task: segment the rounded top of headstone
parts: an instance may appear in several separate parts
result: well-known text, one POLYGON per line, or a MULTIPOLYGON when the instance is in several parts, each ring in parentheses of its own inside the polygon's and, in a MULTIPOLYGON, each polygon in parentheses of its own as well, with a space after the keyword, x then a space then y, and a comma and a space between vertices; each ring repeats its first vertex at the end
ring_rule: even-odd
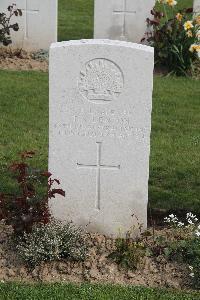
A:
POLYGON ((130 48, 137 50, 146 51, 144 52, 149 52, 153 53, 154 52, 154 48, 149 46, 135 43, 123 41, 114 40, 104 39, 84 39, 80 40, 74 40, 59 42, 51 44, 51 49, 55 48, 64 47, 76 46, 87 45, 99 45, 116 46, 130 48))

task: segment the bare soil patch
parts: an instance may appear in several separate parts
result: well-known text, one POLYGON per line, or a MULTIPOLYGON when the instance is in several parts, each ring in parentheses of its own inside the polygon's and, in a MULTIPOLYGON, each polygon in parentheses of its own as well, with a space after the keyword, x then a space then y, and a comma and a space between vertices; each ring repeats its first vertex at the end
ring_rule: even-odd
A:
POLYGON ((114 240, 98 234, 92 234, 88 235, 88 239, 90 247, 88 258, 83 262, 74 262, 65 260, 48 263, 44 263, 33 270, 29 270, 19 259, 11 242, 12 231, 10 227, 0 224, 0 281, 43 282, 76 282, 107 283, 138 285, 154 287, 167 287, 179 289, 189 289, 188 274, 186 266, 175 263, 169 263, 161 256, 154 258, 147 257, 139 268, 134 271, 128 270, 119 266, 107 256, 115 249, 115 242, 114 240))
POLYGON ((23 50, 13 50, 2 47, 1 49, 0 47, 0 69, 9 70, 27 70, 25 71, 31 70, 35 70, 39 71, 48 72, 48 60, 44 58, 36 53, 31 52, 27 52, 23 50))

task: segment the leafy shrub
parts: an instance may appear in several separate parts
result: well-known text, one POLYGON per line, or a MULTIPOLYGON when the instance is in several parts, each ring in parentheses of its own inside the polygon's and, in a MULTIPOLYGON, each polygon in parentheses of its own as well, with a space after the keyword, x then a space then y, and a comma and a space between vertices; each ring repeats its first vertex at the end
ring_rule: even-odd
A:
MULTIPOLYGON (((110 254, 110 258, 114 259, 119 264, 124 267, 131 269, 137 269, 141 264, 144 257, 149 256, 153 258, 161 257, 169 261, 176 261, 182 264, 186 264, 188 267, 188 275, 190 276, 192 284, 195 289, 200 289, 200 224, 198 218, 190 212, 186 216, 184 222, 180 221, 176 215, 172 214, 165 218, 164 221, 168 224, 167 228, 157 231, 154 227, 152 231, 141 232, 142 226, 138 223, 137 225, 140 233, 135 239, 131 238, 131 231, 127 233, 126 238, 118 238, 116 241, 116 250, 110 254)), ((136 231, 132 233, 135 235, 136 231)), ((134 226, 133 229, 137 229, 134 226)))
POLYGON ((31 233, 26 233, 22 236, 17 239, 17 248, 18 252, 21 257, 29 267, 34 267, 42 262, 47 261, 61 260, 66 258, 71 260, 80 261, 84 260, 86 256, 87 250, 87 244, 84 237, 83 231, 79 228, 74 227, 71 223, 63 224, 58 221, 53 220, 48 224, 36 224, 34 225, 31 233))
POLYGON ((134 270, 136 269, 142 264, 144 256, 146 255, 146 251, 147 249, 144 243, 143 244, 141 233, 142 235, 142 229, 143 225, 139 223, 137 216, 133 214, 132 217, 136 218, 136 225, 133 225, 130 231, 127 232, 125 238, 120 238, 122 237, 117 238, 115 242, 116 250, 109 255, 109 257, 115 261, 115 262, 123 267, 134 270), (136 235, 136 232, 138 236, 135 239, 131 238, 132 234, 136 235))
POLYGON ((21 9, 17 9, 15 4, 9 5, 7 9, 9 13, 8 17, 5 13, 0 13, 0 43, 1 43, 5 46, 7 46, 12 43, 11 36, 11 30, 17 31, 19 30, 19 26, 18 23, 10 24, 11 20, 13 16, 22 16, 22 12, 21 9))
POLYGON ((177 238, 170 244, 168 244, 167 253, 168 258, 172 260, 176 260, 188 264, 188 267, 194 288, 200 289, 200 225, 199 221, 197 217, 191 213, 187 213, 186 218, 186 222, 180 222, 175 215, 170 215, 169 217, 165 218, 165 222, 168 223, 172 230, 172 232, 177 238), (179 233, 179 235, 176 234, 179 233))
POLYGON ((16 234, 21 234, 25 231, 27 232, 31 232, 32 228, 35 223, 40 223, 47 224, 49 221, 50 215, 48 207, 48 199, 55 198, 55 195, 58 194, 65 196, 65 192, 61 189, 55 189, 54 186, 56 184, 60 184, 59 180, 51 178, 52 174, 48 172, 42 172, 38 170, 32 168, 28 165, 27 160, 32 158, 36 154, 32 151, 28 151, 21 153, 21 161, 13 163, 10 167, 11 172, 15 175, 15 178, 17 182, 19 191, 16 191, 16 194, 0 194, 0 220, 5 220, 6 224, 12 226, 16 234), (44 193, 43 186, 46 185, 47 187, 44 193))
POLYGON ((149 44, 155 48, 155 65, 159 67, 164 67, 169 72, 178 75, 186 75, 191 74, 193 64, 198 58, 198 53, 200 53, 200 44, 199 40, 200 24, 200 15, 193 18, 192 9, 186 9, 176 12, 175 7, 178 1, 172 0, 157 0, 161 5, 162 8, 160 12, 154 8, 151 12, 153 19, 147 19, 148 26, 149 28, 145 39, 149 44), (170 16, 167 14, 170 8, 170 16))
POLYGON ((123 267, 128 268, 133 270, 137 269, 140 264, 141 264, 144 257, 146 253, 146 248, 144 244, 144 243, 127 238, 123 239, 124 238, 118 238, 115 243, 116 247, 116 251, 112 252, 109 257, 111 258, 117 263, 123 267))
POLYGON ((39 51, 32 53, 32 58, 36 60, 43 61, 48 61, 49 59, 49 51, 47 50, 39 50, 39 51))

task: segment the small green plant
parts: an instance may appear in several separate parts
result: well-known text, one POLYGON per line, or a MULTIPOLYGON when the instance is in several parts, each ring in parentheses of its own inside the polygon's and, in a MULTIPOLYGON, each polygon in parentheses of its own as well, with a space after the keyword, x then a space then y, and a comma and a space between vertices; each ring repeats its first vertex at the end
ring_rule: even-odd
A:
POLYGON ((142 264, 144 256, 146 255, 146 247, 142 240, 142 235, 141 237, 142 229, 142 224, 140 224, 138 219, 136 215, 132 215, 136 220, 136 225, 133 225, 130 231, 127 232, 125 238, 120 237, 116 239, 115 244, 116 250, 109 255, 110 258, 120 265, 125 268, 134 270, 138 268, 142 264), (132 234, 137 236, 135 239, 131 238, 132 234))
POLYGON ((146 249, 145 244, 139 241, 135 241, 132 239, 128 238, 122 239, 124 238, 118 238, 115 243, 116 247, 116 251, 112 252, 109 257, 111 258, 117 263, 123 267, 134 270, 138 268, 142 263, 144 257, 146 253, 146 249))
POLYGON ((36 52, 33 52, 31 56, 32 56, 33 59, 41 61, 48 61, 49 59, 49 51, 47 50, 40 50, 36 52))
POLYGON ((31 233, 24 233, 24 235, 16 239, 17 244, 16 248, 20 257, 24 260, 28 267, 33 268, 38 265, 42 262, 59 260, 66 259, 76 261, 81 261, 85 259, 87 252, 87 245, 84 233, 81 228, 77 228, 71 223, 63 224, 58 221, 53 220, 48 224, 36 224, 34 225, 31 233))
POLYGON ((187 213, 185 222, 180 222, 176 215, 171 215, 165 218, 165 222, 169 224, 172 232, 172 236, 174 236, 174 239, 171 244, 169 242, 167 249, 167 253, 168 259, 174 260, 188 264, 189 275, 192 281, 193 287, 200 290, 200 224, 198 218, 190 212, 191 213, 187 213))
POLYGON ((179 75, 191 75, 193 68, 193 64, 198 58, 198 53, 200 53, 200 44, 199 40, 200 24, 200 15, 193 17, 193 10, 190 8, 182 10, 177 13, 175 7, 179 1, 171 0, 157 0, 161 6, 161 10, 157 10, 154 8, 151 12, 153 19, 147 19, 148 27, 148 31, 143 41, 146 40, 148 44, 154 47, 155 51, 155 64, 157 67, 166 69, 168 73, 179 75))
POLYGON ((131 238, 131 232, 135 235, 136 231, 130 231, 127 233, 126 238, 118 238, 116 241, 116 250, 110 254, 110 258, 114 259, 121 266, 131 269, 137 269, 142 263, 145 256, 151 257, 153 258, 162 257, 169 261, 175 261, 188 266, 188 274, 191 278, 192 285, 196 289, 200 289, 200 224, 197 217, 190 212, 186 214, 186 218, 184 221, 180 221, 176 215, 171 214, 163 220, 168 226, 161 230, 156 230, 155 228, 142 232, 142 226, 138 223, 138 227, 134 226, 132 230, 138 229, 139 235, 137 235, 135 239, 131 238))
POLYGON ((17 31, 19 30, 19 26, 18 23, 11 24, 11 20, 13 16, 22 16, 22 10, 17 8, 16 9, 16 4, 11 4, 13 5, 9 5, 7 9, 9 13, 8 17, 5 13, 0 13, 0 45, 1 43, 5 46, 7 46, 12 43, 11 36, 11 30, 17 31))

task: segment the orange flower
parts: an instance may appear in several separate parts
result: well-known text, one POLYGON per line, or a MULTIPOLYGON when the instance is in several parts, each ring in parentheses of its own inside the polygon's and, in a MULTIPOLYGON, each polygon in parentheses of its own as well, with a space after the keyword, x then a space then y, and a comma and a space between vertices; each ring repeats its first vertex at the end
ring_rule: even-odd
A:
POLYGON ((196 18, 196 24, 199 25, 200 25, 200 16, 199 14, 196 18))
POLYGON ((186 34, 188 37, 192 37, 193 35, 192 31, 190 30, 189 29, 186 33, 186 34))
POLYGON ((178 13, 176 14, 176 18, 180 23, 181 21, 183 17, 184 16, 180 13, 178 13))

